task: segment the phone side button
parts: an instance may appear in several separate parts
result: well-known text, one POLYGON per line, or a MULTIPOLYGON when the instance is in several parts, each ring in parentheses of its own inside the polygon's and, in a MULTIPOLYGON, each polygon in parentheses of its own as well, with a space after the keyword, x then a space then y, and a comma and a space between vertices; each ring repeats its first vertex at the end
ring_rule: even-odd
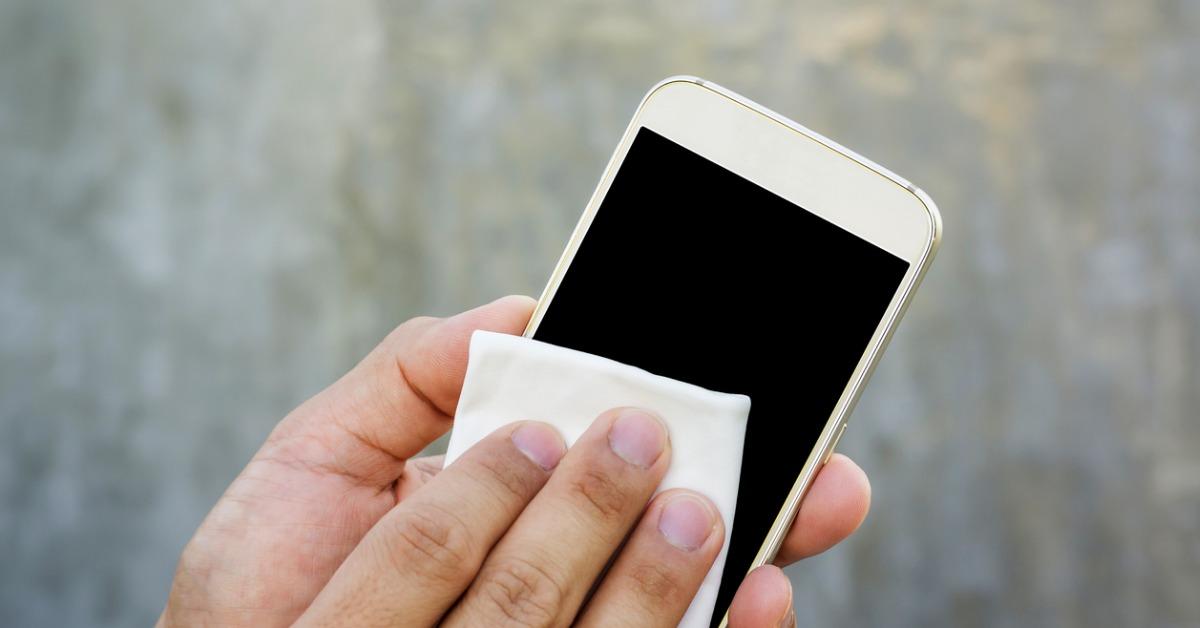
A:
POLYGON ((823 463, 828 461, 834 452, 846 430, 848 423, 844 423, 841 427, 838 433, 832 442, 828 450, 823 463))

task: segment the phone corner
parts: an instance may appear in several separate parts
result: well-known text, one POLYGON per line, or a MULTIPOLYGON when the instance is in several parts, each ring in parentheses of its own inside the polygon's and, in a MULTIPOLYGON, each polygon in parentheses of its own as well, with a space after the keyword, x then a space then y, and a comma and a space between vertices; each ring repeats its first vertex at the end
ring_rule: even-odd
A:
POLYGON ((915 196, 925 209, 929 225, 929 232, 926 257, 926 265, 932 260, 941 244, 943 231, 943 222, 940 210, 936 203, 928 193, 909 182, 905 181, 905 187, 915 196))
POLYGON ((709 87, 711 83, 699 77, 685 74, 678 74, 669 76, 657 82, 647 91, 638 107, 639 112, 653 96, 658 93, 673 86, 686 85, 701 87, 709 87))
POLYGON ((703 86, 709 82, 695 75, 683 74, 675 74, 667 77, 659 81, 650 88, 649 93, 652 93, 665 86, 674 83, 688 83, 703 86))

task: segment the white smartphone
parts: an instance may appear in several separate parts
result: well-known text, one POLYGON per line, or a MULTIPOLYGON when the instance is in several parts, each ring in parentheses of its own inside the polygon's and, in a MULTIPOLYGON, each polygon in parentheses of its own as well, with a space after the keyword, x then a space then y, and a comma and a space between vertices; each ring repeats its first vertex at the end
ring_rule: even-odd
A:
POLYGON ((939 213, 929 197, 902 178, 802 126, 710 82, 692 77, 672 77, 653 87, 640 104, 541 297, 525 335, 546 342, 599 355, 717 391, 750 395, 752 401, 732 535, 712 626, 721 624, 736 588, 750 569, 772 560, 814 476, 828 458, 846 427, 847 417, 938 247, 941 229, 939 213))

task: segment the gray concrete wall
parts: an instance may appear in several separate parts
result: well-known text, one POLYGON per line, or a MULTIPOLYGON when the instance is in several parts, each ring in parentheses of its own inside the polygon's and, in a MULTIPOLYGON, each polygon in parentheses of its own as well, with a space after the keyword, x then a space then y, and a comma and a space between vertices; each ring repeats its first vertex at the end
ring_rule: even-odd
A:
POLYGON ((670 73, 696 73, 736 89, 901 172, 929 191, 943 207, 947 238, 940 257, 858 409, 843 445, 874 477, 874 513, 853 541, 791 569, 803 625, 878 626, 1196 626, 1200 609, 1200 3, 1188 0, 1117 3, 1010 1, 865 4, 840 0, 682 3, 272 2, 0 0, 0 625, 147 625, 158 614, 178 552, 205 512, 280 415, 343 371, 396 323, 418 313, 446 314, 505 293, 539 291, 635 104, 648 86, 670 73))

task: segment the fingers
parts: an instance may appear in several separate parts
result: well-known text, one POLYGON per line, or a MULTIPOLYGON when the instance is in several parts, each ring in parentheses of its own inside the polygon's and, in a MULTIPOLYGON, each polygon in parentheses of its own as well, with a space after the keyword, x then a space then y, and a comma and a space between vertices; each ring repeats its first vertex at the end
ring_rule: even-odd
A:
POLYGON ((753 570, 743 582, 736 593, 729 612, 729 628, 774 628, 779 627, 794 628, 796 621, 792 599, 792 587, 787 577, 777 566, 766 565, 753 570))
POLYGON ((800 506, 799 510, 774 562, 778 565, 786 565, 801 559, 821 553, 850 536, 861 525, 869 510, 871 493, 870 484, 865 472, 846 456, 835 453, 822 468, 800 506))
POLYGON ((560 626, 570 624, 589 589, 632 527, 667 470, 670 455, 667 431, 660 420, 642 410, 621 409, 603 413, 571 448, 552 477, 491 553, 460 603, 445 619, 446 626, 560 626))
POLYGON ((376 524, 346 560, 300 621, 309 625, 336 624, 369 626, 398 625, 426 626, 434 624, 466 589, 490 550, 546 482, 566 448, 557 431, 545 424, 526 422, 500 429, 466 452, 459 461, 439 473, 421 490, 399 504, 376 524))
POLYGON ((319 468, 346 476, 364 485, 383 487, 395 481, 404 470, 404 461, 449 429, 465 373, 470 335, 478 329, 517 334, 522 332, 536 303, 527 297, 507 297, 446 319, 416 318, 401 325, 344 377, 293 412, 273 433, 264 450, 271 458, 291 460, 308 468, 319 468))
POLYGON ((662 493, 655 498, 579 619, 578 625, 599 627, 624 626, 635 628, 660 626, 666 628, 677 626, 716 558, 724 541, 724 528, 716 507, 706 498, 693 492, 680 490, 662 493))

